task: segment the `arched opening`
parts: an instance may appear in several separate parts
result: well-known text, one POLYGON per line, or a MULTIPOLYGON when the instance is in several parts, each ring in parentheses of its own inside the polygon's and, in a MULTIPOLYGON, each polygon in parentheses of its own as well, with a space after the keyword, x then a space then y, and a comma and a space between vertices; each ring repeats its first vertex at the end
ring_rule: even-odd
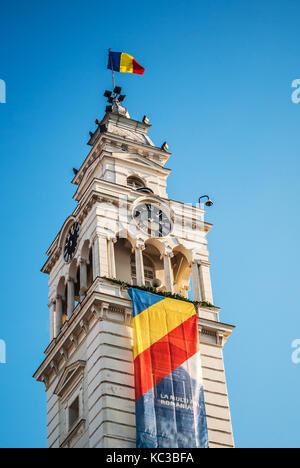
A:
POLYGON ((143 180, 137 176, 129 176, 127 179, 127 185, 135 190, 146 187, 145 186, 145 184, 143 180))
POLYGON ((72 262, 71 263, 69 270, 69 275, 72 280, 73 280, 74 284, 74 308, 77 306, 80 301, 80 293, 79 295, 80 287, 80 268, 78 264, 77 263, 77 259, 74 258, 72 262))
POLYGON ((67 314, 67 284, 64 285, 64 290, 62 302, 62 324, 63 326, 68 319, 67 314))
POLYGON ((75 304, 75 308, 80 301, 80 269, 78 266, 76 276, 76 280, 74 286, 74 290, 75 304))
POLYGON ((93 261, 92 248, 90 248, 88 256, 87 267, 87 288, 88 288, 92 285, 93 281, 93 261))
MULTIPOLYGON (((117 242, 114 244, 116 269, 116 279, 135 285, 137 284, 137 275, 135 254, 133 251, 134 240, 132 243, 130 238, 118 238, 117 242)), ((143 251, 144 279, 144 284, 150 288, 153 278, 158 278, 162 284, 161 289, 164 289, 164 266, 161 254, 163 250, 163 246, 160 242, 150 238, 145 244, 145 248, 143 251)))
POLYGON ((144 270, 145 286, 150 287, 152 282, 155 277, 155 268, 151 260, 148 256, 144 254, 143 257, 144 270))
POLYGON ((188 297, 188 291, 190 290, 190 286, 191 270, 190 263, 187 258, 190 254, 183 246, 179 246, 173 249, 173 253, 174 255, 171 261, 173 273, 174 283, 174 292, 183 295, 184 297, 188 297))
MULTIPOLYGON (((164 279, 164 269, 163 262, 161 258, 161 246, 159 242, 155 246, 155 240, 150 240, 145 242, 145 248, 143 251, 144 280, 145 286, 150 287, 152 284, 153 279, 158 278, 161 282, 161 289, 163 289, 164 279)), ((131 276, 131 280, 132 284, 137 284, 136 267, 135 254, 132 254, 130 260, 131 276)))
MULTIPOLYGON (((80 288, 86 286, 87 289, 92 285, 93 281, 93 263, 92 246, 90 246, 90 242, 89 240, 85 240, 81 252, 81 258, 85 264, 83 267, 81 266, 82 269, 86 268, 86 284, 81 284, 82 280, 79 274, 79 280, 80 288)), ((85 277, 83 272, 83 278, 85 277)), ((84 296, 84 294, 81 295, 84 296)))
POLYGON ((67 286, 65 281, 65 277, 61 277, 58 284, 57 290, 57 294, 60 298, 61 296, 62 306, 62 324, 64 324, 67 320, 67 286))
POLYGON ((143 251, 144 265, 145 282, 147 286, 150 286, 153 279, 156 278, 161 281, 161 289, 164 289, 164 280, 165 282, 164 274, 164 265, 161 256, 163 249, 161 242, 155 239, 148 239, 145 244, 145 250, 143 251), (148 270, 148 265, 146 265, 146 260, 150 261, 150 270, 148 270))
POLYGON ((128 239, 122 238, 118 238, 117 242, 114 245, 115 256, 116 272, 116 278, 127 283, 131 283, 131 258, 132 246, 128 239))
MULTIPOLYGON (((149 257, 150 256, 143 254, 144 276, 145 282, 145 286, 150 287, 152 281, 155 277, 155 267, 152 261, 149 257)), ((136 267, 135 254, 132 254, 131 257, 130 261, 131 275, 131 281, 133 285, 136 285, 137 283, 136 267)))

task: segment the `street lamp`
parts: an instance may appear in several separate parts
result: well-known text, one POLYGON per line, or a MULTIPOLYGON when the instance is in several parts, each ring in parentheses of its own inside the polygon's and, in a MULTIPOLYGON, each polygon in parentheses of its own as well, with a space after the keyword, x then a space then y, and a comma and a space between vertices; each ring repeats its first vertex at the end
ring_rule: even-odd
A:
POLYGON ((208 195, 204 195, 204 196, 199 197, 199 200, 198 200, 200 207, 201 205, 201 200, 203 199, 207 199, 206 203, 205 201, 205 206, 209 207, 213 206, 214 203, 213 202, 208 195))

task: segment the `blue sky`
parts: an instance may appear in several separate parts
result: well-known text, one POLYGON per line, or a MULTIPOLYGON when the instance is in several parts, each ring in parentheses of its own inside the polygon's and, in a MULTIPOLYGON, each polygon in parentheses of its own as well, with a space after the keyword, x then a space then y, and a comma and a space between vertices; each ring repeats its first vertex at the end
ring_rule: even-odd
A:
POLYGON ((0 104, 1 224, 1 295, 0 338, 7 343, 7 365, 0 364, 0 447, 44 447, 46 443, 46 397, 43 387, 31 377, 42 360, 48 339, 47 276, 40 273, 46 250, 65 219, 74 210, 72 168, 80 166, 88 151, 86 144, 89 130, 94 129, 94 120, 103 116, 105 104, 102 91, 111 86, 111 74, 106 68, 108 47, 132 54, 146 69, 144 76, 119 74, 117 80, 127 94, 126 105, 133 118, 140 119, 147 113, 153 125, 150 136, 159 147, 166 139, 173 154, 168 163, 172 169, 167 190, 171 198, 190 203, 207 192, 216 202, 207 214, 207 220, 215 225, 209 236, 215 303, 222 308, 222 320, 237 326, 224 351, 235 439, 237 447, 300 447, 298 390, 300 385, 300 366, 291 362, 291 342, 300 337, 299 300, 299 202, 300 106, 291 102, 291 82, 300 77, 300 5, 298 1, 234 0, 124 2, 116 0, 110 6, 108 2, 71 0, 13 1, 1 4, 0 27, 0 78, 7 83, 7 104, 0 104))

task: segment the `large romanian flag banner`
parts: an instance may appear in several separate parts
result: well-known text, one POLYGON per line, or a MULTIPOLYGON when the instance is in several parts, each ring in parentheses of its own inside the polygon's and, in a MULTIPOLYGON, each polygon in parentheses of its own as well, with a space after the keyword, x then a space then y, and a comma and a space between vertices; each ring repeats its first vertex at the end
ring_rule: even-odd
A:
POLYGON ((136 409, 137 448, 208 448, 208 439, 200 354, 199 347, 198 320, 193 303, 166 298, 137 289, 129 289, 133 304, 134 356, 136 409))
POLYGON ((146 69, 140 65, 132 56, 126 53, 122 52, 115 52, 109 51, 108 64, 108 69, 113 69, 113 71, 124 73, 134 73, 142 75, 146 69))

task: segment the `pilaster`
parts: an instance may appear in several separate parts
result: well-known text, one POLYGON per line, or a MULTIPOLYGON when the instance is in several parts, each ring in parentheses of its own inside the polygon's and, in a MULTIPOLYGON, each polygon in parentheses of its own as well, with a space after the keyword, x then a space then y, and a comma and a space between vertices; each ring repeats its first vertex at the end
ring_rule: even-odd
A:
POLYGON ((117 241, 118 240, 114 237, 115 238, 109 238, 107 239, 108 249, 108 256, 109 272, 109 276, 112 278, 116 278, 116 271, 115 254, 114 245, 117 241))
POLYGON ((80 297, 81 301, 85 296, 85 294, 87 287, 87 263, 85 259, 81 257, 79 260, 80 270, 80 297))
POLYGON ((165 286, 167 290, 168 291, 172 293, 174 292, 174 283, 172 266, 171 261, 172 256, 173 258, 173 253, 171 248, 166 248, 166 249, 163 255, 162 254, 164 265, 165 286))
POLYGON ((145 245, 143 241, 139 240, 137 240, 135 248, 136 271, 136 276, 137 284, 138 286, 142 286, 145 284, 144 271, 143 257, 143 253, 142 253, 145 248, 145 245))
POLYGON ((55 330, 56 326, 55 321, 56 323, 56 319, 55 314, 56 316, 55 307, 55 300, 51 299, 48 305, 49 309, 49 313, 50 329, 50 342, 52 341, 55 336, 55 330))
POLYGON ((199 272, 199 266, 197 261, 193 261, 192 264, 192 278, 193 286, 194 300, 199 302, 202 300, 201 293, 200 279, 199 272))
POLYGON ((56 308, 55 319, 55 336, 56 338, 59 334, 62 326, 62 315, 63 311, 62 306, 62 297, 59 295, 57 295, 56 298, 56 303, 55 310, 56 308))
POLYGON ((200 280, 202 299, 204 301, 213 304, 213 298, 211 282, 210 271, 210 263, 206 261, 201 260, 199 263, 199 268, 200 280))
POLYGON ((67 315, 68 319, 70 319, 73 313, 75 305, 75 294, 74 279, 69 276, 67 280, 67 315))
POLYGON ((93 272, 94 280, 98 276, 109 276, 109 271, 108 248, 107 239, 104 235, 97 234, 94 239, 93 246, 93 272))

